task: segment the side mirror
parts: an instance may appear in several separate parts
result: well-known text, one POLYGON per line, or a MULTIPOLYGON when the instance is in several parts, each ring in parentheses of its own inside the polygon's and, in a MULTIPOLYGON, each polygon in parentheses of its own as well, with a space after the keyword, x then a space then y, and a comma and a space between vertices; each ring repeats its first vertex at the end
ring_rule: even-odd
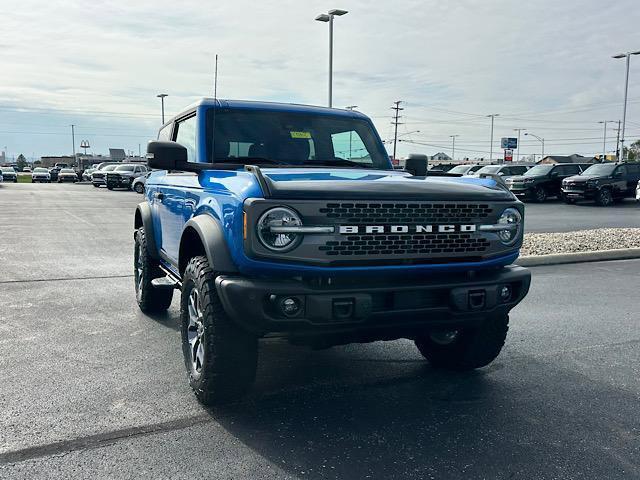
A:
POLYGON ((615 172, 613 176, 615 177, 619 177, 623 176, 623 172, 620 170, 619 170, 615 172))
POLYGON ((550 177, 553 178, 555 178, 559 176, 559 172, 555 171, 554 171, 550 173, 550 177))
POLYGON ((505 174, 505 173, 501 171, 499 172, 498 173, 499 176, 504 176, 505 174))
POLYGON ((186 148, 178 143, 170 141, 149 141, 147 148, 147 157, 148 166, 153 169, 166 170, 180 170, 186 164, 188 156, 186 148))
POLYGON ((426 155, 418 154, 410 154, 405 162, 405 170, 412 174, 413 176, 422 177, 427 176, 428 162, 428 158, 426 155))

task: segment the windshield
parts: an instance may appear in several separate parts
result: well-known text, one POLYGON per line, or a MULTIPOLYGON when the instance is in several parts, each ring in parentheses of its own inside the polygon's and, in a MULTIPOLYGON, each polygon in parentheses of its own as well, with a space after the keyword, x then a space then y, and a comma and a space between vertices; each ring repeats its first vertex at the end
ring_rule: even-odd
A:
POLYGON ((611 175, 616 166, 615 164, 597 164, 591 166, 584 171, 581 175, 590 176, 611 175))
POLYGON ((493 174, 498 172, 502 167, 498 165, 497 166, 493 166, 489 165, 491 166, 485 166, 476 171, 477 174, 486 173, 493 174))
POLYGON ((111 171, 115 169, 116 167, 116 165, 108 165, 101 169, 101 171, 111 171))
POLYGON ((468 165, 459 165, 454 167, 448 172, 451 173, 464 174, 470 171, 471 171, 472 166, 468 165))
POLYGON ((131 165, 120 165, 122 166, 117 166, 115 169, 115 171, 125 171, 130 172, 134 171, 134 169, 135 167, 131 165))
POLYGON ((0 171, 3 173, 15 173, 15 170, 11 167, 0 167, 0 171))
POLYGON ((48 173, 47 169, 46 168, 42 168, 38 167, 39 168, 35 168, 33 172, 36 173, 48 173))
POLYGON ((554 165, 537 165, 526 171, 523 175, 528 177, 533 176, 540 176, 547 175, 554 167, 554 165))
POLYGON ((215 143, 212 139, 213 125, 213 109, 208 111, 207 130, 208 158, 213 162, 261 163, 255 160, 264 159, 266 164, 275 163, 288 165, 329 166, 353 166, 369 168, 391 169, 387 153, 380 145, 378 139, 369 122, 361 119, 346 118, 341 116, 269 111, 215 111, 215 143))
POLYGON ((60 173, 73 173, 74 175, 75 171, 72 169, 64 168, 62 169, 61 169, 60 173))

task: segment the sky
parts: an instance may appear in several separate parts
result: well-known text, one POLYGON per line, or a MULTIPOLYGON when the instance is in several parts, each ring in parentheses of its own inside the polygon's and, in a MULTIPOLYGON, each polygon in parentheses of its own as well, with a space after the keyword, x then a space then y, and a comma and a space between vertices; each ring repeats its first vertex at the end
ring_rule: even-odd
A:
MULTIPOLYGON (((500 154, 500 137, 515 136, 516 127, 545 139, 545 154, 598 154, 603 150, 603 125, 597 122, 622 119, 625 61, 610 58, 620 52, 640 50, 638 0, 607 2, 596 0, 532 0, 526 3, 504 0, 396 0, 392 2, 349 0, 268 1, 226 0, 209 1, 117 0, 96 2, 70 1, 0 0, 0 150, 7 150, 9 158, 23 153, 27 158, 72 153, 71 123, 75 125, 76 151, 81 140, 89 140, 89 152, 107 154, 109 146, 137 153, 154 137, 161 122, 158 93, 166 93, 165 112, 168 118, 200 97, 213 95, 214 55, 219 54, 218 97, 223 98, 262 100, 327 105, 328 25, 313 18, 335 7, 350 12, 334 21, 334 108, 355 105, 372 118, 383 140, 393 139, 392 102, 402 100, 398 154, 452 152, 452 135, 456 135, 456 158, 489 158, 491 114, 495 114, 493 156, 500 154)), ((627 144, 640 138, 640 55, 631 59, 626 135, 627 144)), ((530 136, 521 136, 521 155, 541 154, 541 142, 530 136)), ((608 124, 606 151, 615 151, 617 122, 608 124)))

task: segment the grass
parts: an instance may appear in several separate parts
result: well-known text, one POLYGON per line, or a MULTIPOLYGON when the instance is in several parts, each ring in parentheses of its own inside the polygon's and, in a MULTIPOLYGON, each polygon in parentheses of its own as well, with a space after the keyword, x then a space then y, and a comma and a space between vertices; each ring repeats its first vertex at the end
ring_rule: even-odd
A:
POLYGON ((19 172, 18 177, 18 183, 32 183, 32 181, 31 174, 20 174, 19 172))

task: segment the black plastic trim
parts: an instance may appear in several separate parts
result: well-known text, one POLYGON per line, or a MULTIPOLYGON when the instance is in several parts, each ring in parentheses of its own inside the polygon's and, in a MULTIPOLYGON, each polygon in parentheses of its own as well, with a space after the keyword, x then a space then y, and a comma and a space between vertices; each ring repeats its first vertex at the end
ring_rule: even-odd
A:
POLYGON ((184 236, 184 232, 188 229, 192 229, 196 231, 201 241, 211 268, 218 272, 233 273, 238 271, 228 249, 224 235, 221 227, 215 219, 208 215, 198 215, 193 217, 185 224, 181 241, 181 247, 184 236))
POLYGON ((150 205, 146 201, 138 204, 136 210, 140 215, 146 238, 147 250, 152 257, 156 259, 160 259, 156 245, 153 227, 153 223, 151 209, 150 205))

